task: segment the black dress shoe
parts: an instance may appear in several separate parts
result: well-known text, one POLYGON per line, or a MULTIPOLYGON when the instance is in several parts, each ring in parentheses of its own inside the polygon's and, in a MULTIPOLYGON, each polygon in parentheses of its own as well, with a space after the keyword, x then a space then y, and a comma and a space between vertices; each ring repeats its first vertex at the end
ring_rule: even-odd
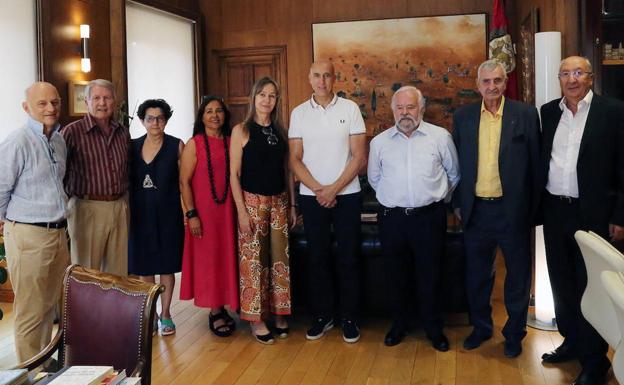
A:
POLYGON ((407 334, 406 328, 395 325, 393 325, 386 335, 383 343, 387 346, 394 346, 402 342, 402 341, 407 334))
POLYGON ((487 340, 491 339, 492 335, 490 334, 483 334, 477 330, 473 330, 473 331, 464 341, 463 345, 464 349, 469 350, 474 349, 478 347, 487 340))
POLYGON ((522 352, 522 346, 520 341, 518 341, 506 340, 504 344, 504 353, 506 357, 510 358, 514 358, 519 356, 522 352))
POLYGON ((449 350, 449 342, 447 338, 444 334, 441 333, 433 336, 428 336, 428 338, 431 342, 433 347, 437 350, 443 352, 445 352, 449 350))
POLYGON ((590 368, 586 369, 584 368, 576 379, 573 383, 573 385, 604 385, 606 382, 606 378, 608 370, 608 366, 606 369, 590 368))
POLYGON ((577 358, 576 352, 572 345, 564 342, 564 343, 551 352, 544 353, 541 358, 543 362, 550 363, 560 363, 573 360, 577 358))

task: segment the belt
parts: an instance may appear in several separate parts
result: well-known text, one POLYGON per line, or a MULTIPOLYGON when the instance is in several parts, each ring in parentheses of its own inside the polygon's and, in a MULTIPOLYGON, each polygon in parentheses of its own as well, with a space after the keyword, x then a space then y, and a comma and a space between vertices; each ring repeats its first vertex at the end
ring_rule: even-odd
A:
POLYGON ((438 201, 425 206, 417 207, 403 208, 405 207, 388 207, 382 206, 382 208, 384 215, 392 212, 395 213, 399 213, 408 216, 424 212, 442 205, 442 201, 438 201))
POLYGON ((494 202, 501 201, 502 199, 502 197, 481 197, 475 196, 475 200, 480 201, 490 202, 494 202))
POLYGON ((549 196, 556 200, 558 200, 564 202, 568 204, 572 204, 577 202, 579 198, 568 196, 558 195, 554 195, 550 193, 548 193, 549 196))
POLYGON ((122 194, 105 195, 91 194, 87 194, 83 195, 77 196, 79 199, 85 200, 104 201, 114 201, 119 199, 124 195, 122 194))
POLYGON ((49 222, 27 223, 23 222, 8 220, 12 222, 20 224, 30 225, 50 229, 63 229, 67 227, 67 220, 63 220, 58 222, 49 222))

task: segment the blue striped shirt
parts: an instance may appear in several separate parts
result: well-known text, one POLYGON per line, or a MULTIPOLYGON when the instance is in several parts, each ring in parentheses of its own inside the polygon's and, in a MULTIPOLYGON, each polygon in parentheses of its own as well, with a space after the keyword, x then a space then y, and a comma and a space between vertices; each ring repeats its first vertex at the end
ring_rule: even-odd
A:
POLYGON ((67 217, 67 196, 64 191, 63 180, 65 174, 67 153, 65 141, 58 131, 59 125, 56 126, 49 140, 43 132, 43 124, 29 117, 26 126, 11 133, 0 145, 0 220, 18 221, 26 223, 49 222, 57 222, 67 217))

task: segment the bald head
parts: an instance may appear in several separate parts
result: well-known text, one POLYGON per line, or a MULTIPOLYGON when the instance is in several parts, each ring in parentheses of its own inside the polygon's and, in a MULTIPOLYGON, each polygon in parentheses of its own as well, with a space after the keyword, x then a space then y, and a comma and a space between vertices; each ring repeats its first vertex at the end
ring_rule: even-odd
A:
POLYGON ((333 75, 335 71, 333 63, 329 61, 325 60, 319 60, 312 63, 310 69, 310 73, 317 72, 317 71, 328 72, 332 74, 333 75))
POLYGON ((35 120, 43 124, 45 128, 50 129, 54 127, 58 121, 60 113, 61 100, 58 91, 52 84, 45 82, 36 82, 27 88, 25 92, 26 99, 22 104, 23 109, 35 120))
POLYGON ((309 80, 314 92, 315 97, 319 97, 324 98, 332 96, 332 90, 335 79, 335 72, 333 64, 328 61, 317 61, 311 64, 309 75, 309 80))

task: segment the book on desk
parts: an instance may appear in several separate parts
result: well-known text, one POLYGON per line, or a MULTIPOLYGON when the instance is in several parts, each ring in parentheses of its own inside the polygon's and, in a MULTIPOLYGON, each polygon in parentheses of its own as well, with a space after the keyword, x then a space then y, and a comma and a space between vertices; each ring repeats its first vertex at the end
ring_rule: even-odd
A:
POLYGON ((43 385, 140 385, 140 377, 126 377, 125 369, 119 372, 115 371, 113 367, 109 366, 73 366, 66 367, 42 381, 36 383, 43 385))
POLYGON ((26 383, 28 379, 28 370, 24 369, 14 369, 10 370, 0 370, 0 385, 21 385, 26 383))

